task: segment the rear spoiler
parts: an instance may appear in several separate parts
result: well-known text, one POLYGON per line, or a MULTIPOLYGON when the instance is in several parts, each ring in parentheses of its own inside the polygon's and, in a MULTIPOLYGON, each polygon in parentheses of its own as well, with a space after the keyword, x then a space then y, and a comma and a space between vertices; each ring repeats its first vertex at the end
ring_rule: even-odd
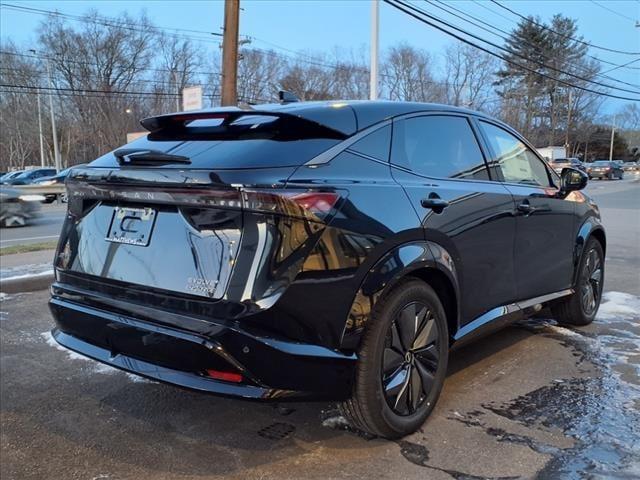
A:
POLYGON ((342 139, 348 138, 348 134, 306 118, 288 113, 278 111, 258 110, 220 110, 216 111, 177 113, 145 118, 139 123, 150 132, 152 136, 157 138, 210 137, 226 137, 236 134, 247 133, 251 130, 265 132, 265 128, 255 129, 256 125, 246 124, 236 126, 232 123, 243 117, 275 117, 284 121, 284 126, 279 122, 278 130, 296 133, 304 138, 311 138, 316 137, 342 139), (190 123, 196 120, 208 120, 221 119, 221 123, 215 126, 199 127, 189 127, 190 123))

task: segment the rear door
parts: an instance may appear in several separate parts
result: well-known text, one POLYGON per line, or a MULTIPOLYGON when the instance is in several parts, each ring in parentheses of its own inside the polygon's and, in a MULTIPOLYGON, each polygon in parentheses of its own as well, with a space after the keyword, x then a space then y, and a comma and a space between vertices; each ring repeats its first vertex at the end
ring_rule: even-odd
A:
POLYGON ((557 184, 558 180, 546 165, 523 140, 495 123, 482 120, 478 122, 491 150, 492 163, 497 169, 506 187, 513 195, 516 205, 516 223, 515 264, 519 300, 524 300, 572 287, 574 231, 576 227, 574 195, 560 196, 557 184))
POLYGON ((394 122, 392 154, 392 170, 394 178, 403 186, 422 221, 426 238, 443 246, 451 254, 457 273, 461 297, 461 323, 468 323, 493 308, 514 301, 516 295, 513 265, 513 239, 515 231, 515 221, 512 214, 514 206, 510 193, 500 182, 493 182, 471 123, 466 116, 437 114, 406 117, 394 122), (437 207, 440 202, 446 202, 446 207, 437 207))

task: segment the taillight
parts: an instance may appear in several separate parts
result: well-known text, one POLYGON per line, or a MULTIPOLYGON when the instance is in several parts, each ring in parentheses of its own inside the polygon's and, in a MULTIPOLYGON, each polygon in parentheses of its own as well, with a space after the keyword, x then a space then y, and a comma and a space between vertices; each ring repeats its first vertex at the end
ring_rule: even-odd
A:
POLYGON ((70 212, 80 216, 86 204, 102 200, 117 202, 194 206, 208 208, 241 209, 248 211, 260 212, 295 217, 315 221, 324 221, 333 216, 340 197, 340 193, 286 189, 217 188, 195 187, 161 188, 157 187, 86 183, 82 182, 67 182, 70 212))
POLYGON ((284 190, 263 190, 243 189, 243 209, 250 211, 265 212, 317 221, 321 221, 333 216, 340 195, 335 192, 323 192, 284 190))

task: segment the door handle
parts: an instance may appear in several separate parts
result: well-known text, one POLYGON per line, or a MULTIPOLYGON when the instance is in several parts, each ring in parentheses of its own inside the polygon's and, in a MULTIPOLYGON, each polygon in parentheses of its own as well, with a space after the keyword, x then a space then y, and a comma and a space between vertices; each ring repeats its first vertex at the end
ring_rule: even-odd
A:
POLYGON ((421 199, 421 203, 422 207, 427 208, 433 209, 436 213, 440 213, 443 209, 449 206, 449 202, 441 198, 435 193, 432 193, 426 198, 421 199))
POLYGON ((526 217, 527 216, 533 213, 536 209, 536 208, 531 205, 528 200, 524 200, 517 206, 517 210, 522 213, 524 213, 526 217))

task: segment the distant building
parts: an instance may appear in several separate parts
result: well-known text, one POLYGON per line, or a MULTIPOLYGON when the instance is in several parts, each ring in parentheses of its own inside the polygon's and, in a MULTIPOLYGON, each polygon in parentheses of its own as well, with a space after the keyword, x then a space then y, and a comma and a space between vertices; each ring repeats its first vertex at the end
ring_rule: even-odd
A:
POLYGON ((537 148, 538 153, 545 158, 550 161, 560 158, 566 158, 567 154, 566 153, 566 148, 563 146, 546 146, 548 147, 537 148))

